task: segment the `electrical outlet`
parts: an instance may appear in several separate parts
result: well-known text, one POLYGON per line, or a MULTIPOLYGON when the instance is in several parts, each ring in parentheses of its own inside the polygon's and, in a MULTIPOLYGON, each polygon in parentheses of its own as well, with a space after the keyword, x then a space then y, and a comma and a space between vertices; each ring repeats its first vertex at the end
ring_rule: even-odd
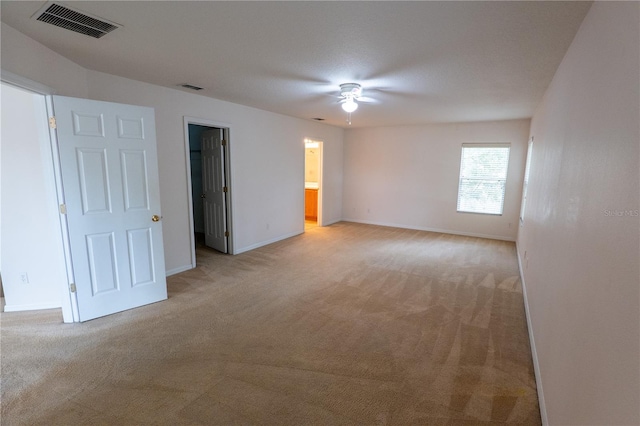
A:
POLYGON ((27 284, 29 283, 28 274, 25 272, 24 272, 20 274, 20 279, 23 284, 27 284))

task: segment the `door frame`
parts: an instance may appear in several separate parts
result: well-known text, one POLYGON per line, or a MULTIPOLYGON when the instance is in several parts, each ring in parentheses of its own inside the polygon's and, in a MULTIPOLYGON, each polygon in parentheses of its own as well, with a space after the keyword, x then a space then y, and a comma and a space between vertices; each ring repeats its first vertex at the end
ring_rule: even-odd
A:
MULTIPOLYGON (((76 294, 70 291, 69 285, 74 282, 73 268, 69 238, 67 219, 65 215, 60 213, 60 205, 65 204, 57 136, 55 130, 46 124, 49 128, 48 140, 41 140, 41 147, 46 147, 47 151, 45 155, 51 157, 52 169, 51 177, 55 193, 56 205, 50 206, 57 212, 59 219, 59 225, 60 241, 64 258, 66 282, 61 282, 59 290, 61 295, 60 302, 64 323, 80 322, 76 294)), ((55 116, 52 96, 57 93, 51 88, 42 84, 1 69, 0 81, 15 86, 44 97, 47 115, 44 119, 55 116)))
POLYGON ((225 200, 227 228, 230 234, 227 242, 228 254, 235 254, 234 247, 235 234, 233 227, 232 203, 233 193, 233 183, 231 161, 231 125, 227 123, 195 117, 185 116, 183 118, 186 173, 189 215, 189 237, 191 252, 191 267, 196 268, 195 232, 194 223, 192 185, 190 156, 189 135, 189 126, 190 124, 223 129, 223 134, 227 143, 224 149, 225 179, 228 189, 225 200))
MULTIPOLYGON (((323 219, 323 147, 323 140, 316 138, 305 138, 303 142, 303 192, 304 190, 304 185, 306 181, 306 142, 318 143, 318 179, 317 222, 317 226, 321 227, 324 226, 323 219)), ((303 213, 305 210, 305 201, 303 196, 303 213)), ((303 233, 304 231, 304 214, 303 216, 303 233)))

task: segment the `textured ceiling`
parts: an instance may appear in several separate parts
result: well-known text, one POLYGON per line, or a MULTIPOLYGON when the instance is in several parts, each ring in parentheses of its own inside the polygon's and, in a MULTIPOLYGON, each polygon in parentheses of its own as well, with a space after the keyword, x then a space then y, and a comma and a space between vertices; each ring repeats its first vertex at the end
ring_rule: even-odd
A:
POLYGON ((86 68, 168 87, 189 83, 205 88, 198 94, 306 119, 319 117, 334 125, 346 126, 346 116, 337 103, 339 84, 350 81, 362 84, 366 96, 376 99, 376 104, 363 104, 353 115, 352 127, 407 125, 427 123, 509 119, 531 117, 591 4, 579 1, 561 2, 395 2, 206 2, 170 1, 162 2, 114 1, 59 2, 124 26, 98 40, 30 19, 45 2, 4 1, 0 3, 2 21, 86 68))

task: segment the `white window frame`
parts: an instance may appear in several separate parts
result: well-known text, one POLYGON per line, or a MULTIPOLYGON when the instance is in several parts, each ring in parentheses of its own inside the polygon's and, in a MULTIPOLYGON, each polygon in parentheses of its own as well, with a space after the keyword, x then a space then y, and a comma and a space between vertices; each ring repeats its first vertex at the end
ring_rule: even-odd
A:
POLYGON ((506 186, 508 174, 511 143, 462 143, 459 177, 457 201, 457 213, 467 213, 491 215, 501 216, 504 211, 504 201, 506 197, 506 186), (504 171, 504 178, 473 178, 463 175, 465 167, 465 149, 477 149, 479 148, 507 148, 507 152, 506 167, 504 171), (463 181, 467 181, 471 179, 477 180, 480 182, 502 182, 502 197, 499 212, 493 211, 489 211, 469 210, 471 209, 461 207, 461 198, 462 194, 461 189, 463 185, 463 181))

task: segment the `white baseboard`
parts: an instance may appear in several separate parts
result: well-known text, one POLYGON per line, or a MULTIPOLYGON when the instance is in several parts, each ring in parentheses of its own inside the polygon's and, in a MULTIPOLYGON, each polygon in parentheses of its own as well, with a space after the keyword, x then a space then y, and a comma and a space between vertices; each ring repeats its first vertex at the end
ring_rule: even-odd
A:
MULTIPOLYGON (((245 247, 237 249, 232 253, 228 254, 236 255, 267 245, 302 234, 304 232, 296 231, 291 233, 287 234, 268 240, 264 241, 245 247)), ((195 268, 195 266, 191 265, 186 265, 166 271, 166 277, 173 275, 195 268)), ((322 226, 326 226, 340 221, 340 218, 334 222, 328 223, 322 226)))
POLYGON ((543 425, 548 426, 549 424, 547 414, 540 369, 531 320, 527 295, 525 280, 524 280, 522 263, 520 255, 520 250, 516 241, 516 249, 519 269, 522 286, 526 318, 531 348, 538 395, 539 405, 542 423, 543 425))
POLYGON ((61 305, 58 303, 41 303, 37 304, 29 304, 13 305, 5 304, 4 308, 4 312, 15 312, 35 310, 56 309, 60 309, 61 305))
POLYGON ((506 241, 515 242, 515 238, 508 237, 485 234, 463 232, 447 229, 409 226, 403 224, 387 223, 383 222, 367 221, 356 219, 344 218, 342 221, 359 223, 380 226, 408 229, 424 231, 441 233, 465 236, 492 239, 506 241))
POLYGON ((236 255, 264 246, 286 239, 302 234, 304 232, 297 231, 292 233, 287 234, 268 240, 257 243, 246 247, 240 248, 235 250, 233 254, 236 255))
POLYGON ((185 265, 180 267, 171 269, 166 271, 166 275, 167 277, 173 275, 189 270, 194 268, 196 266, 190 265, 185 265))
POLYGON ((322 227, 329 226, 333 224, 337 223, 343 220, 344 219, 338 218, 336 219, 331 219, 327 221, 323 221, 322 226, 322 227))

